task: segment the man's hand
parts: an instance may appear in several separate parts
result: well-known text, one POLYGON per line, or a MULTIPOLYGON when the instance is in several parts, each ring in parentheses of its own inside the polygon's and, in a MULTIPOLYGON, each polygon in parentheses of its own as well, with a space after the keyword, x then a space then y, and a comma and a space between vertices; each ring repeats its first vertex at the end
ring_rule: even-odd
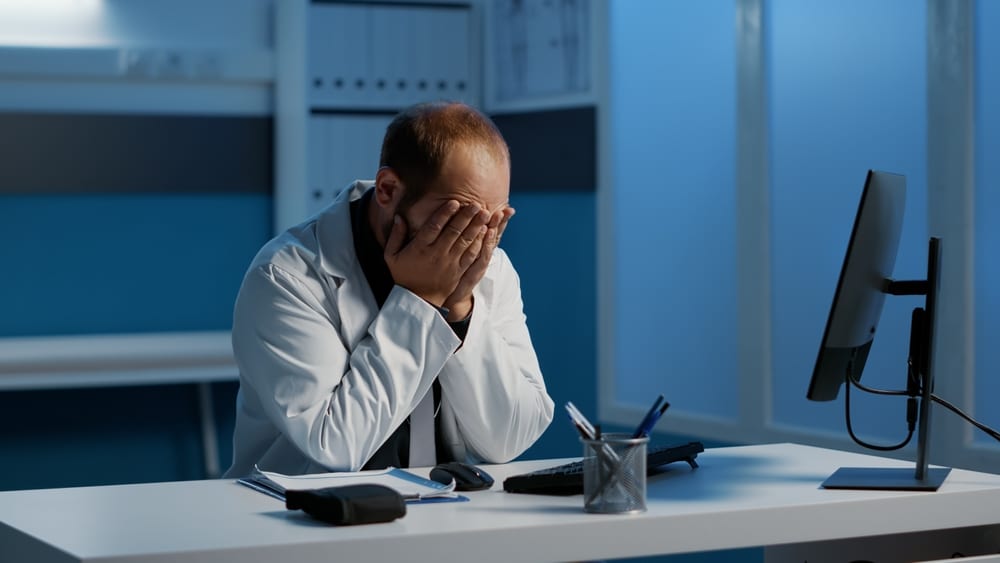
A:
POLYGON ((465 272, 481 253, 484 238, 487 234, 490 215, 475 205, 461 206, 458 201, 450 200, 443 204, 419 230, 410 242, 404 244, 407 228, 405 221, 397 215, 385 247, 384 257, 395 283, 407 289, 437 307, 441 307, 454 292, 465 272))
POLYGON ((481 250, 474 259, 469 261, 467 268, 452 293, 444 302, 444 306, 449 309, 448 321, 453 322, 465 319, 471 313, 473 306, 472 291, 481 280, 485 273, 492 257, 493 252, 498 245, 501 237, 511 217, 516 213, 510 206, 492 213, 487 224, 487 230, 481 245, 481 250))

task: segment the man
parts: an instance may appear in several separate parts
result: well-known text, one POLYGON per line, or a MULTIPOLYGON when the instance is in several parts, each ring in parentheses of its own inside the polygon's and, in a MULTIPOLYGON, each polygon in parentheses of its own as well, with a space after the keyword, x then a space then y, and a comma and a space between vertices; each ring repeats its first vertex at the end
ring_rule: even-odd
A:
POLYGON ((234 462, 226 476, 244 476, 254 467, 291 474, 430 465, 447 461, 509 462, 530 446, 550 424, 553 413, 525 322, 517 274, 497 242, 515 211, 508 206, 510 161, 507 145, 493 123, 478 111, 459 103, 432 103, 413 106, 397 116, 387 129, 375 182, 355 182, 321 213, 270 241, 257 255, 246 274, 234 309, 233 346, 241 377, 234 442, 234 462))

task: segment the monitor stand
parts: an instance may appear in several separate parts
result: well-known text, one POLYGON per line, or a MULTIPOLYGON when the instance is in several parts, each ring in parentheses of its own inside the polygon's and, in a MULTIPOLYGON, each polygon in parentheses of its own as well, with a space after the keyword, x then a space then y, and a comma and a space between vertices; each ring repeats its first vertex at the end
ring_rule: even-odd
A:
MULTIPOLYGON (((931 237, 928 248, 928 280, 906 281, 886 281, 883 291, 895 295, 926 295, 925 308, 915 310, 911 322, 911 341, 909 362, 913 377, 908 378, 908 391, 913 383, 917 383, 920 396, 918 415, 916 468, 870 468, 842 467, 821 484, 823 488, 842 489, 936 491, 951 472, 950 468, 928 468, 927 457, 929 437, 930 410, 933 385, 932 361, 933 335, 940 262, 940 239, 931 237)), ((848 370, 847 385, 852 385, 852 379, 848 370)), ((914 389, 910 397, 917 395, 914 389)))
POLYGON ((923 479, 916 478, 915 471, 911 468, 872 468, 842 467, 821 484, 823 488, 834 489, 893 490, 928 491, 936 491, 944 482, 951 470, 950 468, 928 468, 923 479))

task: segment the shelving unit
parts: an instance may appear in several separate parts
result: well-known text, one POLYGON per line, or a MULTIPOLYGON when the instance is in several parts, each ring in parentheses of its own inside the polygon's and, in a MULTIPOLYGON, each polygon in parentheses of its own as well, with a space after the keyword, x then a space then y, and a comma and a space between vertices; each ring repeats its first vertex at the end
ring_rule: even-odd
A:
POLYGON ((278 136, 276 144, 275 232, 280 232, 324 208, 351 180, 373 178, 377 170, 382 138, 387 125, 398 111, 417 102, 441 99, 458 100, 479 106, 481 98, 479 9, 468 2, 409 3, 308 2, 299 0, 278 5, 276 112, 278 136))

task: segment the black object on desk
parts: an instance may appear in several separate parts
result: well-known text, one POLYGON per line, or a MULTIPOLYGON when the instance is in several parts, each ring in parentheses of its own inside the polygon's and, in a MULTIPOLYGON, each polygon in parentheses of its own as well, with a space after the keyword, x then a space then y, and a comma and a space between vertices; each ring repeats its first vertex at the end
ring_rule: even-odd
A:
MULTIPOLYGON (((583 460, 573 462, 528 473, 509 477, 503 483, 504 490, 513 493, 556 495, 574 495, 583 493, 583 460)), ((702 443, 696 441, 685 444, 650 447, 647 452, 647 475, 655 474, 658 467, 677 461, 686 461, 693 469, 698 467, 695 459, 698 453, 705 451, 702 443)))
POLYGON ((289 490, 285 491, 287 509, 292 510, 300 509, 315 518, 336 525, 352 525, 388 522, 404 516, 406 512, 406 505, 402 496, 395 490, 386 486, 375 484, 360 484, 308 490, 289 490))
POLYGON ((430 472, 430 479, 446 485, 450 484, 453 479, 456 484, 455 489, 459 491, 476 491, 491 488, 495 481, 487 472, 480 468, 470 464, 454 461, 436 465, 430 472))

